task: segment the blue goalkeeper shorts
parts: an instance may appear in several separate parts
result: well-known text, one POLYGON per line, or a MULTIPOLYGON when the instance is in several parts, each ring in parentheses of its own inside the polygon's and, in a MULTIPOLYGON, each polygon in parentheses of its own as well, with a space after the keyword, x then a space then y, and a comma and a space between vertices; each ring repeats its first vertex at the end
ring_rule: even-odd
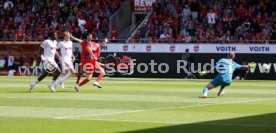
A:
POLYGON ((229 86, 231 83, 231 81, 227 81, 223 80, 223 77, 219 76, 216 77, 216 78, 211 81, 211 83, 214 87, 221 86, 219 85, 224 86, 229 86))

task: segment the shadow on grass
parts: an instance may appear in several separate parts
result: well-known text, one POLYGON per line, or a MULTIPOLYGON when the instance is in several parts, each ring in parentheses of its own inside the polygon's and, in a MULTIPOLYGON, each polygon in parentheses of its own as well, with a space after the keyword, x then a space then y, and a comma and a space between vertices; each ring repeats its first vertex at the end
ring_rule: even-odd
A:
POLYGON ((276 133, 276 113, 272 113, 272 114, 259 115, 255 116, 246 117, 230 119, 211 121, 196 123, 186 124, 182 124, 170 126, 155 128, 138 130, 134 131, 128 131, 124 133, 276 133))

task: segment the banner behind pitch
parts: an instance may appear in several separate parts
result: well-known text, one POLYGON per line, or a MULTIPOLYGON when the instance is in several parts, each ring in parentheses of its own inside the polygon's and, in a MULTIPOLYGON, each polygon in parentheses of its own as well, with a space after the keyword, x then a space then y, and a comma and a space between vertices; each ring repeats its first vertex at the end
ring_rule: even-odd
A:
MULTIPOLYGON (((115 72, 111 74, 113 75, 111 76, 122 77, 129 77, 152 78, 184 78, 187 74, 183 72, 185 71, 180 71, 180 73, 177 72, 177 60, 181 60, 182 54, 176 53, 177 54, 159 53, 116 53, 118 54, 110 53, 103 53, 102 55, 103 61, 107 58, 106 62, 115 62, 118 64, 122 63, 126 61, 125 59, 129 60, 130 59, 136 59, 135 63, 137 64, 141 63, 149 64, 152 60, 156 63, 158 64, 165 63, 169 65, 169 69, 168 72, 164 73, 152 73, 150 67, 147 72, 143 73, 139 73, 137 70, 137 65, 134 68, 133 72, 129 72, 128 74, 120 74, 115 72)), ((276 59, 275 61, 276 54, 260 54, 256 55, 250 54, 238 54, 237 53, 235 61, 238 63, 242 63, 245 59, 248 62, 253 62, 257 63, 257 67, 253 73, 248 73, 247 78, 250 79, 275 80, 276 78, 276 59), (270 73, 261 73, 259 69, 260 67, 263 63, 269 63, 271 64, 271 68, 270 73)), ((220 58, 224 58, 228 55, 226 54, 193 54, 193 55, 195 59, 195 64, 200 63, 210 63, 213 58, 216 63, 220 58)), ((215 74, 209 74, 203 77, 199 77, 198 74, 194 74, 199 78, 213 78, 216 76, 216 72, 215 74)), ((144 69, 142 65, 141 69, 144 69)), ((157 67, 159 66, 154 66, 157 67)))
POLYGON ((191 54, 192 53, 226 53, 233 52, 238 53, 259 54, 276 54, 276 45, 271 45, 251 44, 247 44, 243 45, 237 44, 228 45, 222 44, 109 44, 104 48, 101 50, 104 52, 114 52, 135 53, 182 53, 186 50, 184 49, 189 49, 191 54))

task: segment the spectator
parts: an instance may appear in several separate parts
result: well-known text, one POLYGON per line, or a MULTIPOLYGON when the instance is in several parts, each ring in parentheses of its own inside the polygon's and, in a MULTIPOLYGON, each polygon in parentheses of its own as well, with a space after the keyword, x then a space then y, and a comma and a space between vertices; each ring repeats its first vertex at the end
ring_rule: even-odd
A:
POLYGON ((192 19, 197 19, 198 18, 199 8, 200 10, 198 2, 195 0, 193 1, 192 1, 191 5, 192 19))
POLYGON ((32 68, 32 76, 37 76, 38 74, 38 70, 39 66, 38 62, 40 62, 37 57, 32 57, 31 60, 32 64, 30 68, 31 70, 32 68))
POLYGON ((271 31, 272 33, 272 38, 271 39, 276 42, 276 22, 275 22, 271 31))
POLYGON ((20 57, 15 56, 17 57, 12 58, 14 57, 9 57, 9 58, 8 62, 9 60, 8 66, 9 70, 16 70, 14 71, 19 70, 20 63, 19 58, 20 57))
POLYGON ((191 10, 189 6, 187 5, 185 5, 185 7, 182 12, 182 16, 184 21, 188 19, 191 15, 191 10))
POLYGON ((247 76, 247 74, 249 71, 248 67, 245 67, 249 65, 248 64, 246 60, 245 59, 242 63, 242 66, 246 66, 240 69, 238 69, 234 71, 233 76, 236 80, 245 80, 247 76))
POLYGON ((75 59, 74 64, 78 63, 79 64, 81 60, 81 54, 78 47, 75 47, 75 49, 73 53, 73 54, 75 57, 75 59))
POLYGON ((239 38, 244 36, 243 35, 247 32, 248 29, 249 31, 250 27, 246 27, 245 24, 240 25, 236 30, 238 39, 239 38))
POLYGON ((26 38, 25 33, 25 32, 23 28, 20 26, 19 25, 18 31, 16 33, 16 40, 25 40, 25 36, 26 38))
POLYGON ((116 43, 116 39, 117 40, 119 35, 118 32, 117 28, 114 26, 113 27, 111 33, 111 37, 114 43, 114 40, 116 43))
POLYGON ((192 39, 192 38, 189 33, 189 31, 185 37, 185 41, 186 43, 190 43, 192 39))
POLYGON ((6 0, 6 2, 4 4, 4 8, 5 10, 12 9, 14 6, 13 2, 10 0, 6 0))
POLYGON ((15 17, 14 20, 15 24, 17 24, 22 23, 23 19, 23 18, 20 14, 20 12, 17 12, 15 17))
POLYGON ((225 43, 226 37, 226 35, 222 32, 224 31, 220 31, 220 32, 217 36, 218 43, 225 43))
POLYGON ((214 26, 212 25, 216 24, 216 22, 217 16, 215 12, 214 13, 212 9, 208 12, 207 16, 208 22, 208 24, 214 26))
POLYGON ((0 70, 2 70, 5 66, 6 61, 2 55, 0 55, 0 70))

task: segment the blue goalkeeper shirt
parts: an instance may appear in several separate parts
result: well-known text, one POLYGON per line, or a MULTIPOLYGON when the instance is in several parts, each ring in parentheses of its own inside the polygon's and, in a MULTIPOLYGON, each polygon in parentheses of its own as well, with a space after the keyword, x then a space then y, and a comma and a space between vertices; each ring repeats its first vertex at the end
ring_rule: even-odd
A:
POLYGON ((229 83, 233 82, 232 81, 232 77, 233 73, 236 69, 239 69, 243 67, 232 60, 232 59, 223 58, 221 59, 216 63, 216 67, 215 67, 218 72, 219 72, 218 77, 222 78, 223 81, 229 83))

